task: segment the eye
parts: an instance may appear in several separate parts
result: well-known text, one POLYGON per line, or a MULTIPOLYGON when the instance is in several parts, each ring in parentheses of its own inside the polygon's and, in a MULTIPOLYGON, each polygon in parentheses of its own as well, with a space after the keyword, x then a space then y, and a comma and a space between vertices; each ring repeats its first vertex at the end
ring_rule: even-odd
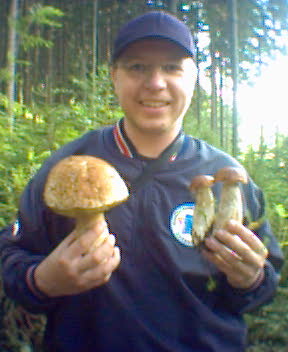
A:
POLYGON ((168 73, 178 73, 182 71, 182 66, 180 64, 174 63, 168 63, 170 64, 166 64, 163 66, 163 70, 168 73))
POLYGON ((146 72, 147 68, 145 64, 141 63, 131 63, 126 66, 127 70, 131 72, 140 73, 146 72))

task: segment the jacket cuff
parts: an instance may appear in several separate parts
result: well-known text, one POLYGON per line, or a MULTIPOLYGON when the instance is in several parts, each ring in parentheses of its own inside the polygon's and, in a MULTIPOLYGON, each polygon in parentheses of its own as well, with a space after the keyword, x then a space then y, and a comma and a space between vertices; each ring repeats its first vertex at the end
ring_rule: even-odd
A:
POLYGON ((229 286, 231 287, 224 287, 225 296, 227 308, 235 313, 241 314, 253 311, 261 306, 270 302, 274 296, 279 282, 279 278, 274 268, 271 263, 267 261, 265 264, 263 271, 263 274, 259 275, 256 281, 251 288, 243 290, 243 289, 232 288, 227 281, 224 286, 229 286))
POLYGON ((244 293, 247 293, 252 292, 258 288, 263 282, 265 278, 265 271, 263 267, 259 272, 255 281, 252 286, 246 289, 241 290, 243 294, 244 293))
POLYGON ((3 282, 4 290, 7 296, 14 300, 21 305, 28 311, 35 314, 45 314, 55 307, 62 299, 62 297, 54 297, 50 298, 40 291, 36 285, 34 279, 34 271, 43 258, 40 256, 35 256, 32 261, 28 262, 23 261, 15 263, 11 261, 10 265, 4 265, 3 282))
POLYGON ((33 264, 35 265, 31 265, 26 272, 26 283, 32 294, 39 300, 44 301, 50 298, 49 297, 41 291, 40 290, 37 286, 35 280, 35 271, 37 267, 40 264, 33 264))

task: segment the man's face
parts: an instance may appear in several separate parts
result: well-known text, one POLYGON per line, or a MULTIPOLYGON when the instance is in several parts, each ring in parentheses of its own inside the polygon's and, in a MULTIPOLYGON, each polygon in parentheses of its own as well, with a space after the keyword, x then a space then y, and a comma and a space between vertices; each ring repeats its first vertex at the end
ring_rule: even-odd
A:
POLYGON ((126 127, 136 129, 143 133, 151 133, 156 134, 168 132, 179 131, 182 124, 182 120, 189 106, 192 97, 197 75, 197 70, 192 58, 188 57, 182 48, 175 44, 167 40, 161 39, 148 39, 135 42, 129 46, 121 55, 115 64, 112 70, 112 78, 117 96, 120 104, 125 114, 125 119, 126 127))

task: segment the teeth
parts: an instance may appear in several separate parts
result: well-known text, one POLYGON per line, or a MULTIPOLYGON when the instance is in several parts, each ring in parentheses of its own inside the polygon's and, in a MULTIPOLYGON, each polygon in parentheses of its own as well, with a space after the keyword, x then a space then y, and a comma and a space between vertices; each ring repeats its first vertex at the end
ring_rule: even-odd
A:
POLYGON ((151 102, 146 101, 141 103, 144 104, 142 105, 149 107, 155 108, 165 106, 169 104, 166 102, 151 102))

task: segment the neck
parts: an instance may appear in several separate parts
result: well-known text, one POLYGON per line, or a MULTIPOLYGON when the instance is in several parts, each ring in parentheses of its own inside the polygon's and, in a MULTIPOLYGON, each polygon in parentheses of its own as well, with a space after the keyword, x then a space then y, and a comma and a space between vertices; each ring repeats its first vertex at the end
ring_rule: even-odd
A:
POLYGON ((159 157, 164 150, 170 145, 177 136, 181 129, 181 125, 171 131, 153 132, 148 131, 146 132, 141 131, 136 128, 134 128, 129 124, 125 123, 125 118, 124 120, 124 126, 125 132, 130 140, 133 144, 137 151, 137 153, 145 157, 151 158, 155 158, 159 157))

